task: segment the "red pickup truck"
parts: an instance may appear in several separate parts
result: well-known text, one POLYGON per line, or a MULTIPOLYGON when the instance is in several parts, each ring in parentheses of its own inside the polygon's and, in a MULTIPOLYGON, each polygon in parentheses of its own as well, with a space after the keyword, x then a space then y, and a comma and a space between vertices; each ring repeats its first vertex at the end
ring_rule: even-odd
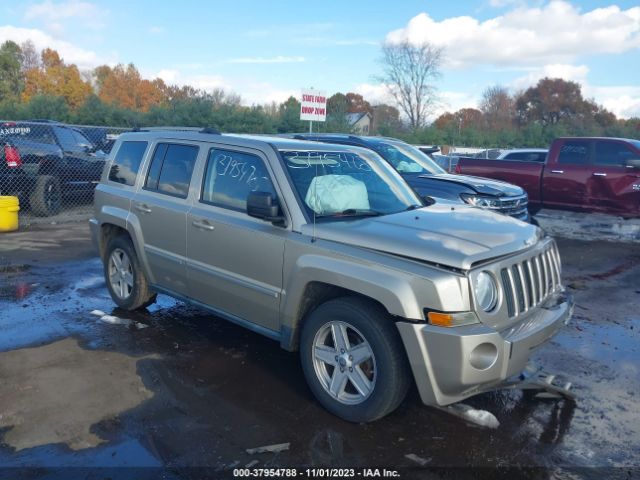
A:
POLYGON ((517 185, 525 189, 528 194, 530 212, 534 213, 542 207, 605 213, 617 215, 627 218, 640 217, 640 141, 631 139, 591 137, 578 137, 574 138, 557 138, 552 144, 544 161, 509 160, 499 159, 494 160, 460 157, 455 172, 467 175, 474 175, 498 179, 517 185))

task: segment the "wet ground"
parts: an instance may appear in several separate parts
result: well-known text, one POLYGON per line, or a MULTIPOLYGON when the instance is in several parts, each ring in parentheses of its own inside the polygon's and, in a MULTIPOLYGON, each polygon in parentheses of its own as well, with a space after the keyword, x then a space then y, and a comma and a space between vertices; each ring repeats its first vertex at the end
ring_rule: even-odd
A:
POLYGON ((466 403, 493 412, 502 425, 496 430, 481 428, 435 409, 422 406, 414 390, 396 412, 370 425, 351 425, 327 413, 314 400, 305 383, 297 355, 281 350, 277 343, 164 296, 145 313, 128 314, 114 309, 105 287, 99 260, 93 256, 85 225, 68 224, 65 229, 42 228, 0 236, 0 478, 190 478, 231 476, 234 468, 347 466, 399 468, 403 478, 451 478, 505 472, 512 478, 633 478, 640 475, 640 245, 559 240, 565 283, 577 302, 574 320, 554 340, 537 351, 534 359, 548 370, 572 381, 578 402, 540 400, 516 391, 480 395, 466 403), (276 453, 247 454, 246 449, 289 442, 289 449, 276 453))

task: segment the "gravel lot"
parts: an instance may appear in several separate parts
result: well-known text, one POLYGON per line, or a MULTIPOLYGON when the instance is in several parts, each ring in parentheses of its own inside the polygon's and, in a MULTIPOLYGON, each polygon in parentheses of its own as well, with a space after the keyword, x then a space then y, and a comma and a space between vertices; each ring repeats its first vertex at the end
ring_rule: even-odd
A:
POLYGON ((371 425, 350 425, 328 414, 314 400, 303 379, 297 355, 280 350, 279 344, 164 296, 146 312, 131 314, 115 310, 106 290, 100 261, 96 258, 84 222, 61 225, 42 225, 0 236, 0 478, 159 478, 230 477, 236 467, 296 467, 302 469, 321 466, 400 468, 401 478, 494 478, 502 473, 509 478, 631 478, 640 475, 640 424, 638 404, 640 393, 640 244, 559 239, 565 283, 577 302, 574 319, 554 340, 534 353, 536 363, 572 382, 578 402, 540 400, 516 391, 482 394, 466 403, 494 413, 502 425, 496 430, 477 427, 441 411, 421 405, 415 390, 395 413, 371 425), (285 451, 249 454, 246 449, 289 442, 285 451))

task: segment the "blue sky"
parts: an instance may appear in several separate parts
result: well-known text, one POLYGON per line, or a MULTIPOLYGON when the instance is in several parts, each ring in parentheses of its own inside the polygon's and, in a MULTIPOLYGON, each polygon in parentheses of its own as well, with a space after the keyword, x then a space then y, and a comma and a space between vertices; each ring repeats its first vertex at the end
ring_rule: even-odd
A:
POLYGON ((623 117, 640 116, 640 7, 637 1, 595 2, 487 0, 449 2, 411 1, 328 1, 309 4, 298 1, 187 1, 178 2, 53 0, 17 2, 0 1, 0 42, 10 38, 20 43, 30 37, 38 48, 55 47, 65 59, 87 70, 100 64, 134 63, 146 78, 159 76, 169 83, 188 84, 208 90, 218 86, 239 93, 246 104, 279 101, 310 86, 331 93, 357 91, 374 104, 386 100, 385 88, 373 79, 379 72, 380 44, 386 41, 428 41, 444 48, 446 59, 438 85, 445 111, 476 105, 484 89, 497 83, 516 91, 529 87, 546 74, 580 82, 585 94, 623 117))

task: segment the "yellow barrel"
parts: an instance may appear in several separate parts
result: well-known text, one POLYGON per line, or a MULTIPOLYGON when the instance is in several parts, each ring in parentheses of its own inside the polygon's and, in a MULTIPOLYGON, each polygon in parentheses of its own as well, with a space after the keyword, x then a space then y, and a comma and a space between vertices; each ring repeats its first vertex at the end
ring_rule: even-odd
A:
POLYGON ((0 232, 6 232, 18 230, 18 211, 20 210, 18 197, 13 196, 0 196, 0 232))

